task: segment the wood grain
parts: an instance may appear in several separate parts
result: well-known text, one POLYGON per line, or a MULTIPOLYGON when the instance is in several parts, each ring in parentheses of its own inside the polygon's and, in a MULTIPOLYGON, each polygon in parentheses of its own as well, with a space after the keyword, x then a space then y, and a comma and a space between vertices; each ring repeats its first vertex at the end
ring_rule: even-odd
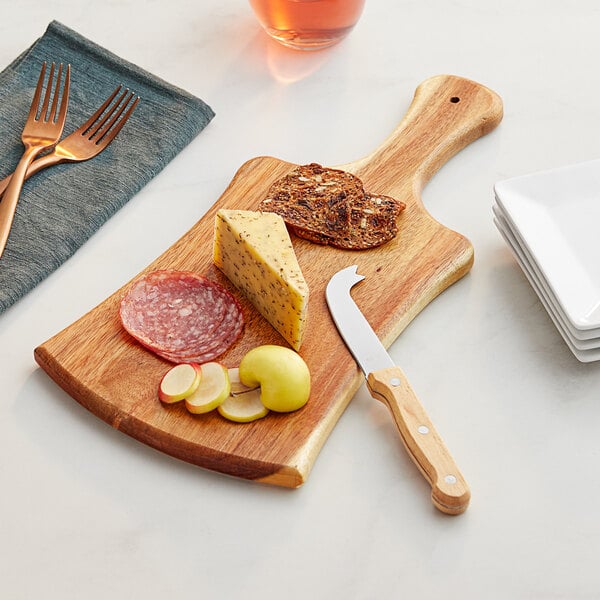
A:
MULTIPOLYGON (((35 349, 36 362, 73 398, 109 424, 140 441, 173 456, 205 468, 248 479, 294 488, 305 482, 321 448, 335 424, 363 379, 329 316, 323 292, 328 280, 338 270, 355 263, 366 279, 352 294, 386 347, 433 298, 468 272, 473 262, 473 247, 465 237, 437 223, 424 208, 420 196, 425 184, 441 165, 466 145, 492 130, 502 119, 502 103, 498 95, 483 86, 460 77, 441 75, 421 83, 405 116, 389 138, 371 155, 341 167, 361 177, 368 191, 394 196, 408 204, 400 219, 398 237, 384 246, 366 251, 349 251, 315 245, 294 237, 293 242, 302 269, 310 287, 309 324, 301 352, 311 371, 313 389, 309 403, 302 410, 286 415, 271 414, 264 419, 243 425, 228 422, 216 413, 192 417, 183 406, 163 406, 156 397, 157 382, 170 365, 142 348, 120 327, 118 305, 126 285, 80 319, 35 349)), ((258 157, 244 163, 218 201, 191 230, 145 269, 186 269, 202 273, 236 291, 212 264, 212 244, 215 213, 220 208, 255 209, 273 182, 297 166, 271 157, 258 157)), ((242 298, 246 326, 242 337, 221 360, 228 366, 236 366, 246 350, 263 343, 286 343, 242 298)))
POLYGON ((372 396, 385 403, 389 408, 398 428, 402 440, 409 454, 432 488, 431 497, 433 504, 444 513, 455 515, 463 513, 468 507, 471 495, 468 485, 446 446, 411 387, 402 370, 397 366, 368 373, 367 382, 372 396))

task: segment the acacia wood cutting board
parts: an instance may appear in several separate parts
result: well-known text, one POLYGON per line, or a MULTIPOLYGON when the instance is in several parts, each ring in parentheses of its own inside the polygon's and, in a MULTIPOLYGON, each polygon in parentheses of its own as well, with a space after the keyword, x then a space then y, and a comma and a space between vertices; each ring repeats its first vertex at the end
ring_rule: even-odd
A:
MULTIPOLYGON (((423 207, 420 195, 425 184, 440 166, 466 145, 495 128, 503 116, 500 96, 475 82, 458 77, 441 75, 421 83, 405 116, 390 137, 372 155, 340 167, 361 177, 367 191, 392 196, 407 203, 399 221, 399 234, 388 244, 365 251, 350 251, 317 245, 292 236, 295 251, 310 289, 309 324, 300 353, 310 368, 312 380, 311 398, 304 408, 291 414, 274 414, 249 424, 234 424, 214 413, 192 416, 183 405, 164 406, 157 398, 158 381, 171 365, 143 348, 122 329, 117 309, 126 285, 80 319, 35 349, 35 361, 73 398, 109 424, 140 441, 173 456, 205 468, 248 479, 294 488, 304 483, 325 440, 363 379, 330 318, 324 295, 326 283, 335 272, 354 263, 367 279, 353 290, 353 297, 387 348, 415 316, 442 291, 469 271, 473 261, 473 247, 465 237, 440 225, 423 207)), ((212 245, 215 214, 219 208, 255 210, 273 182, 297 166, 271 157, 258 157, 244 163, 213 207, 177 242, 144 270, 177 269, 196 271, 218 281, 239 297, 239 293, 212 264, 212 245)), ((228 367, 237 366, 242 356, 254 346, 265 343, 287 344, 242 297, 246 326, 241 338, 220 360, 228 367)))

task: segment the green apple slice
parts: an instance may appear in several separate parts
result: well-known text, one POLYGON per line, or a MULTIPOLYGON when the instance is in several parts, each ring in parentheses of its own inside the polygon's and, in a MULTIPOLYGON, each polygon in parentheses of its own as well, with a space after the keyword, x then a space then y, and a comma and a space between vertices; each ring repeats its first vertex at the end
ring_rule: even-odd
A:
POLYGON ((198 387, 201 379, 201 370, 199 365, 194 363, 183 363, 172 367, 163 377, 160 382, 158 392, 159 399, 165 403, 175 403, 180 401, 191 395, 198 387))
POLYGON ((238 423, 247 423, 261 418, 267 415, 269 411, 262 402, 260 389, 255 389, 234 395, 230 395, 223 403, 218 406, 217 410, 225 418, 238 423))
POLYGON ((256 389, 260 386, 256 385, 251 387, 246 385, 241 382, 239 375, 239 368, 229 368, 228 373, 231 387, 230 394, 234 396, 240 394, 256 389))
POLYGON ((311 378, 308 366, 298 353, 289 348, 276 345, 261 345, 250 350, 242 359, 239 366, 240 381, 248 386, 260 385, 262 402, 268 409, 278 412, 289 412, 297 410, 304 406, 309 399, 311 386, 311 378))
POLYGON ((191 412, 195 414, 201 414, 209 412, 218 407, 230 394, 230 385, 228 373, 228 369, 219 363, 215 362, 209 362, 201 365, 201 375, 199 384, 195 391, 185 399, 186 408, 191 412))

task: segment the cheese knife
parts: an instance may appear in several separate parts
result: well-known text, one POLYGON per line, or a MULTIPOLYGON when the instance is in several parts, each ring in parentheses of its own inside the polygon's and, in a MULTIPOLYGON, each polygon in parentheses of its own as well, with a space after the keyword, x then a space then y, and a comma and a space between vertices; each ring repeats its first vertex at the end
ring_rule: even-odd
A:
POLYGON ((391 411, 405 446, 414 462, 432 487, 431 499, 436 508, 447 514, 460 514, 466 510, 470 499, 470 490, 457 466, 408 382, 402 370, 396 366, 359 308, 351 297, 350 289, 365 278, 357 273, 357 264, 338 271, 332 276, 326 287, 326 300, 333 320, 342 338, 365 375, 369 391, 373 397, 387 404, 391 411))

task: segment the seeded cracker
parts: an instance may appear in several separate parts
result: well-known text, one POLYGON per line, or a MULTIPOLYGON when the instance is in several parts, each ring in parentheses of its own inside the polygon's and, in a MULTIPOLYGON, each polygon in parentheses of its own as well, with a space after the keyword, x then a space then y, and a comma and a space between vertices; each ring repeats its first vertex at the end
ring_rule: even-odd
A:
POLYGON ((273 184, 266 199, 261 202, 260 210, 278 213, 295 234, 315 243, 349 249, 365 249, 378 246, 392 239, 398 233, 397 218, 406 205, 390 197, 366 193, 359 178, 342 170, 326 168, 314 163, 299 167, 273 184))

